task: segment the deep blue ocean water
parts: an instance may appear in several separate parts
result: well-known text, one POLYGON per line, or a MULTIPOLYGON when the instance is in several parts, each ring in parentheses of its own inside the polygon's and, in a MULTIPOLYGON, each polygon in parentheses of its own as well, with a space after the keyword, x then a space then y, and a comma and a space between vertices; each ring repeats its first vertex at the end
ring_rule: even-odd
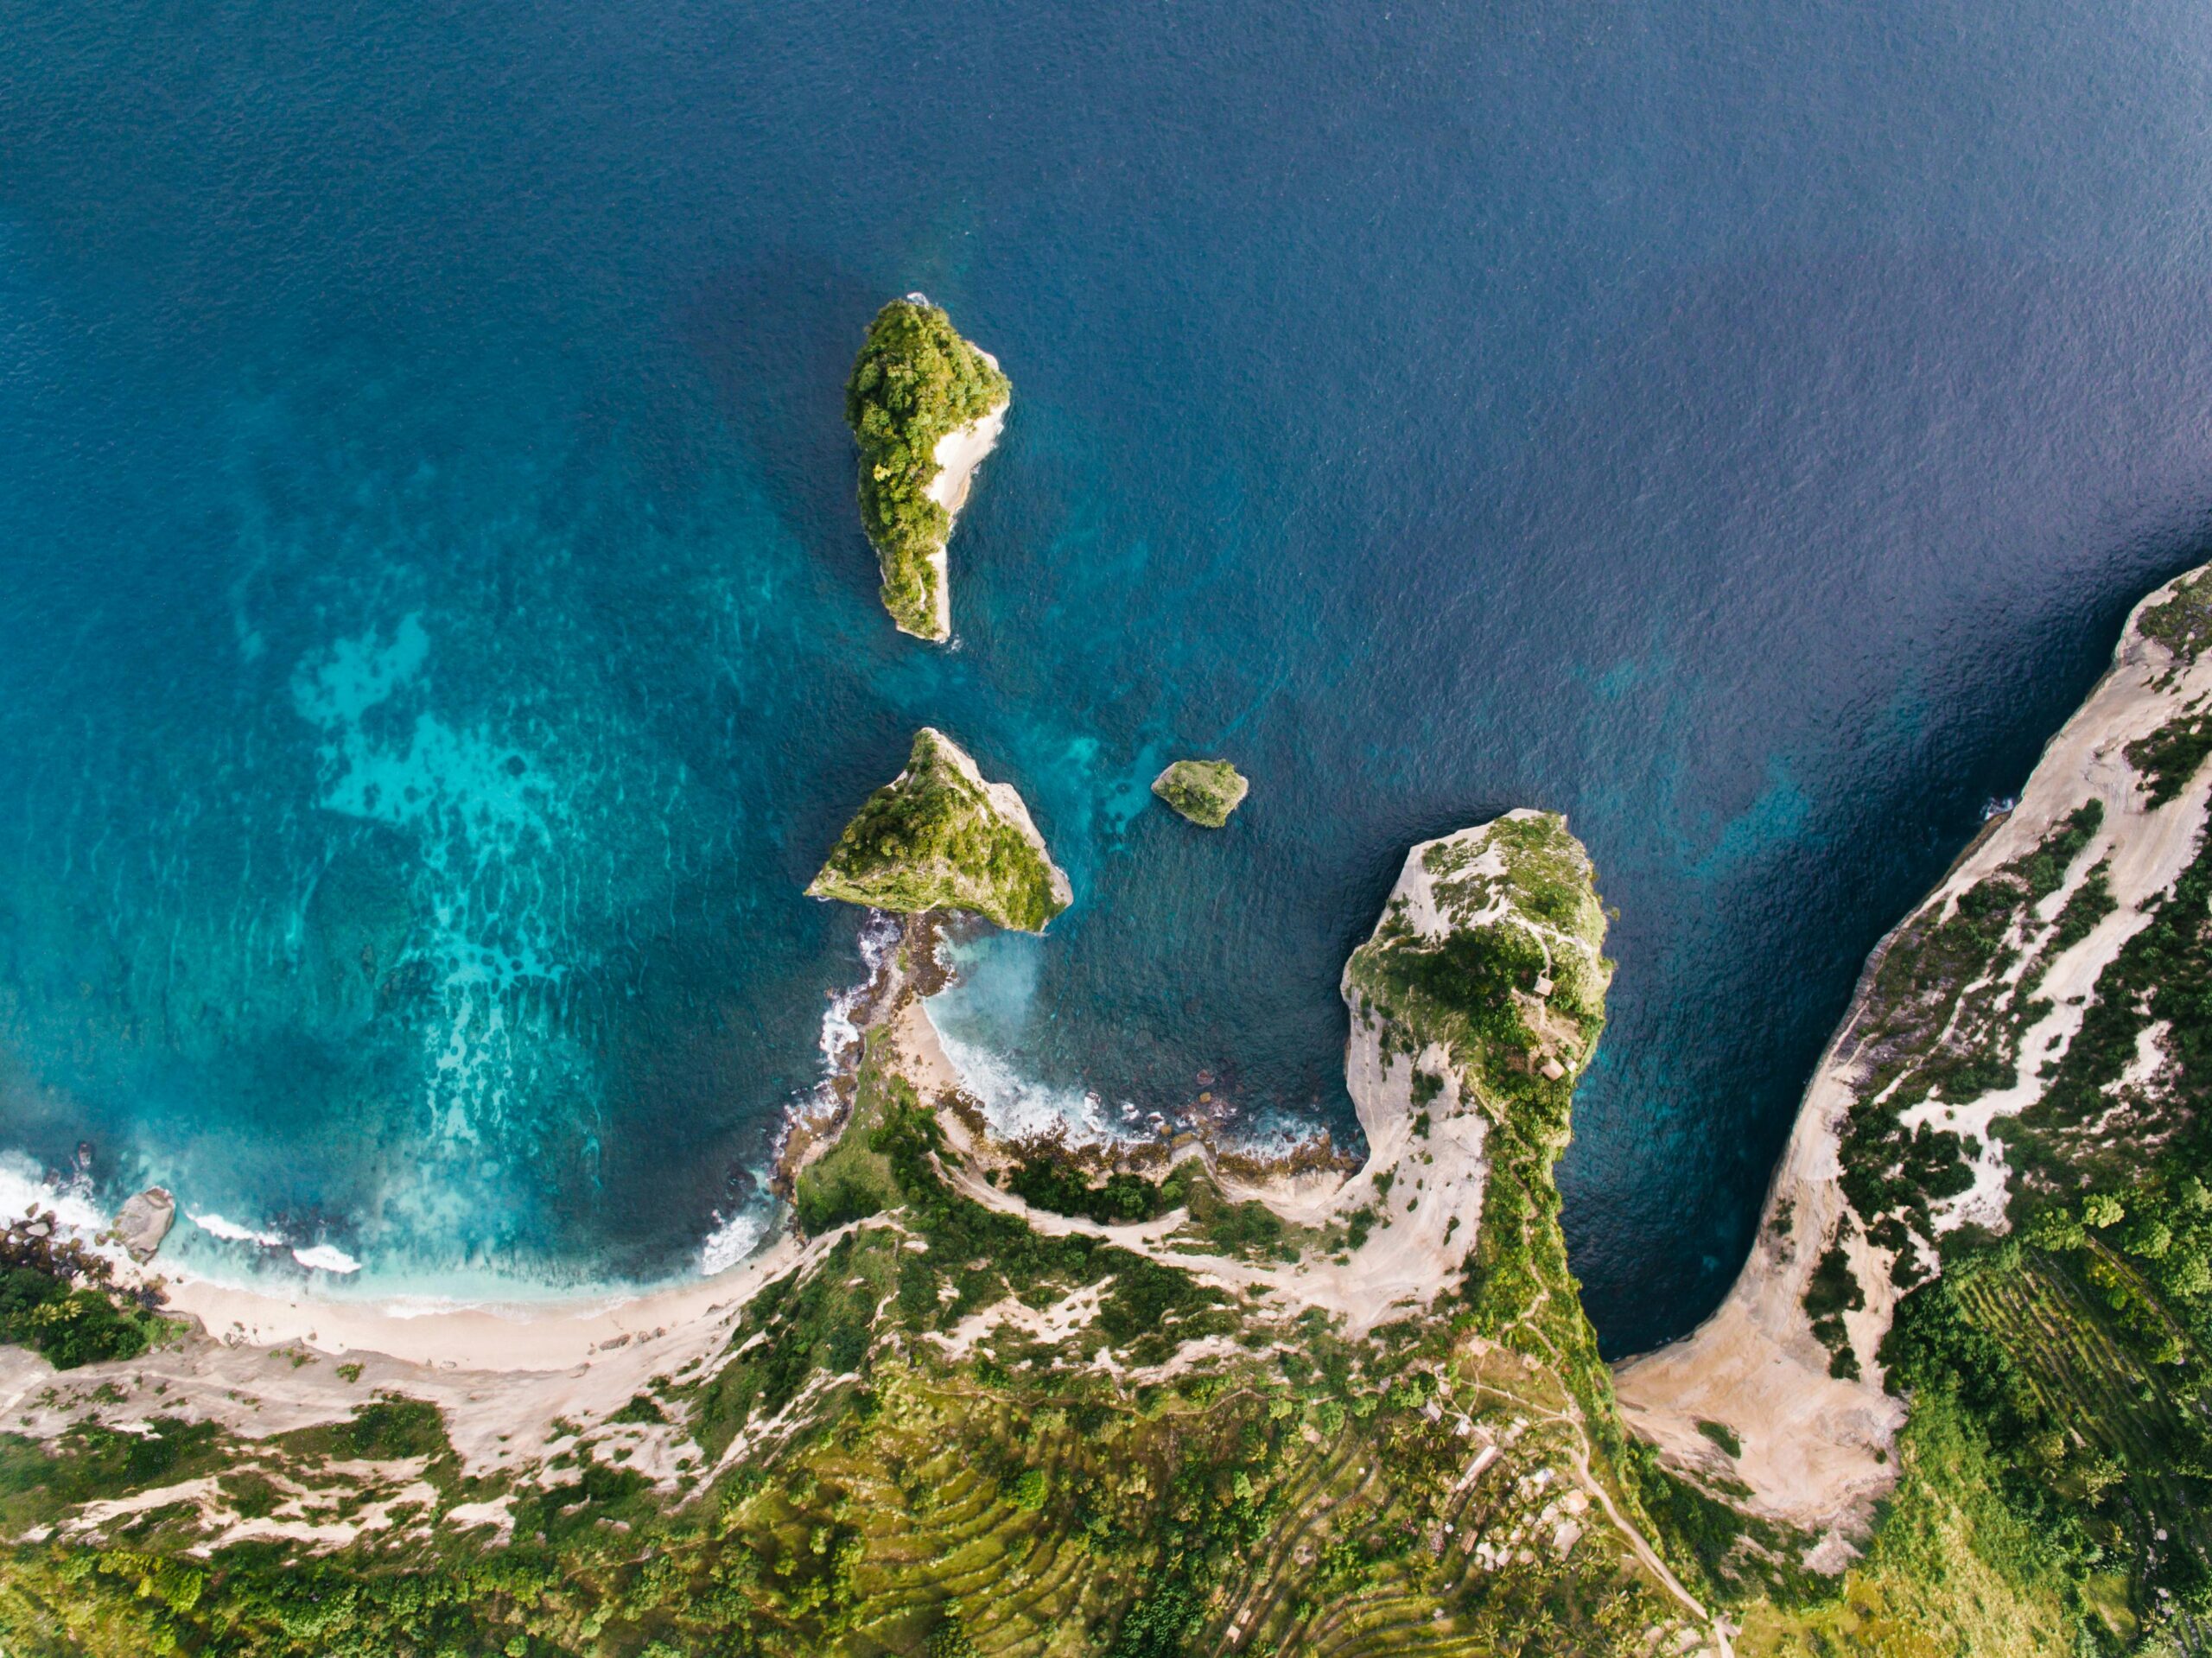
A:
MULTIPOLYGON (((1867 950, 1945 865, 2092 682, 2134 596, 2201 555, 2212 490, 2211 22, 2196 4, 1503 3, 671 3, 98 6, 27 0, 0 32, 0 1142, 114 1192, 159 1178, 194 1212, 361 1260, 356 1287, 501 1293, 687 1272, 716 1226, 762 1209, 755 1179, 779 1114, 819 1083, 824 996, 859 977, 861 913, 800 896, 842 819, 931 721, 1024 791, 1077 892, 1047 938, 986 943, 940 1017, 1029 1098, 1187 1106, 1205 1070, 1247 1125, 1346 1119, 1336 979, 1412 842, 1524 803, 1566 810, 1618 912, 1611 1020, 1562 1172, 1575 1265, 1612 1351, 1687 1330, 1733 1275, 1804 1081, 1867 950), (919 287, 1006 365, 1017 403, 954 544, 955 648, 893 634, 856 524, 840 380, 875 305, 919 287), (1254 793, 1228 832, 1203 836, 1147 802, 1153 772, 1185 753, 1234 757, 1254 793)), ((238 1275, 289 1259, 181 1224, 178 1249, 238 1275)))

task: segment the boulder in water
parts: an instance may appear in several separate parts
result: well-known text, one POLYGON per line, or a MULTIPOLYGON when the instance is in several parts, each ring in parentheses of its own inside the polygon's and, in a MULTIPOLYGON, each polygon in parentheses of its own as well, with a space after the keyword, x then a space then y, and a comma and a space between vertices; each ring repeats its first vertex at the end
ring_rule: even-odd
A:
POLYGON ((174 1223, 177 1206, 170 1191, 156 1185, 134 1195, 123 1204, 116 1217, 113 1228, 116 1236, 133 1260, 142 1263, 152 1259, 174 1223))

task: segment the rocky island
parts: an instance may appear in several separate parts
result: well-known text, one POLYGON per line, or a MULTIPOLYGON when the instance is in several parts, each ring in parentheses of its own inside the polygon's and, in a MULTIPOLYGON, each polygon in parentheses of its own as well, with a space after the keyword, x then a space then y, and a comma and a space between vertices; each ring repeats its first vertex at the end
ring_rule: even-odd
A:
POLYGON ((1071 902, 1068 878, 1053 862, 1019 793, 1008 785, 986 782, 964 749, 932 727, 917 733, 905 771, 870 797, 849 824, 808 890, 809 894, 896 912, 957 911, 978 914, 1005 928, 1039 932, 1071 902))
POLYGON ((1187 821, 1211 829, 1221 829, 1249 792, 1249 781, 1227 760, 1180 760, 1172 763, 1152 782, 1152 792, 1187 821))
POLYGON ((939 643, 950 637, 950 605, 946 549, 955 519, 967 499, 975 470, 996 443, 1011 397, 1011 386, 995 359, 960 336, 945 311, 912 294, 885 304, 874 321, 846 385, 846 417, 860 448, 859 501, 864 528, 879 556, 883 603, 900 632, 939 643))

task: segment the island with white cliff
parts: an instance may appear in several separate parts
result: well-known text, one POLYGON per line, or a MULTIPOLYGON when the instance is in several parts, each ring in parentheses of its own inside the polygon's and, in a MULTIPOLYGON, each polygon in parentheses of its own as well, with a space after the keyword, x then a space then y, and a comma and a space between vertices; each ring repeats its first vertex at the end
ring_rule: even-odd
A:
POLYGON ((960 336, 944 311, 918 293, 889 302, 877 314, 850 372, 845 393, 846 416, 861 452, 858 496, 864 529, 880 559, 882 601, 900 632, 938 643, 950 638, 951 619, 947 545, 957 518, 968 499, 976 469, 996 444, 1011 399, 1011 384, 995 358, 960 336))

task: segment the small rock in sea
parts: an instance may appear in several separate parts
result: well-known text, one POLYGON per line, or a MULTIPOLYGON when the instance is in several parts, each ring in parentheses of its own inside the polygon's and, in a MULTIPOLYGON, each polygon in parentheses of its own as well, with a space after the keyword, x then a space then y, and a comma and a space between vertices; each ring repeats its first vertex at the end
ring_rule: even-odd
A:
POLYGON ((1171 764, 1153 781, 1152 791, 1186 820, 1209 829, 1222 829, 1249 791, 1249 781, 1228 761, 1179 760, 1171 764))
POLYGON ((152 1259, 174 1223, 176 1206, 173 1196, 165 1189, 156 1186, 141 1191, 126 1201, 117 1215, 113 1229, 117 1237, 134 1261, 143 1263, 152 1259))

